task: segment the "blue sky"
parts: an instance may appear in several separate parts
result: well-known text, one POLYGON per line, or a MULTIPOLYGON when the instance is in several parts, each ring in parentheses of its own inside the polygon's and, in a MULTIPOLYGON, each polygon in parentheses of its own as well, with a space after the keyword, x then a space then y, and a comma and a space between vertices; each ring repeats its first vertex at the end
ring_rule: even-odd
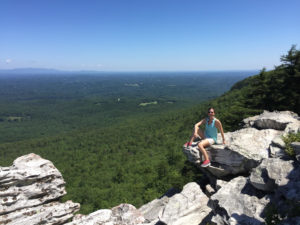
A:
POLYGON ((264 67, 271 69, 280 63, 280 56, 286 53, 293 43, 299 48, 300 42, 300 0, 215 0, 211 1, 193 0, 87 0, 0 0, 0 69, 22 68, 26 67, 49 68, 68 70, 134 71, 195 70, 237 70, 260 69, 264 67))

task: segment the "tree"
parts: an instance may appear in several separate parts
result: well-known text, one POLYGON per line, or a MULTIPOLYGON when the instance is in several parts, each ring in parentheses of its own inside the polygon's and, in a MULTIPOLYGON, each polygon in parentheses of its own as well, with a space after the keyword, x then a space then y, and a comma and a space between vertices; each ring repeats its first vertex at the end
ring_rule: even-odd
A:
POLYGON ((295 73, 295 70, 300 70, 300 51, 296 49, 296 45, 292 45, 291 49, 289 50, 287 55, 285 55, 281 56, 281 61, 283 62, 282 67, 289 70, 289 72, 295 73))

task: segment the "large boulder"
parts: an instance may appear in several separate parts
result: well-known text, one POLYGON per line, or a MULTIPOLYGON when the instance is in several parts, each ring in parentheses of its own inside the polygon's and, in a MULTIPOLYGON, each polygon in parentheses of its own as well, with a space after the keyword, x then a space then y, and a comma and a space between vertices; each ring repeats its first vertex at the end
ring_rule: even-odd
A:
POLYGON ((251 174, 250 179, 251 184, 257 189, 270 192, 275 190, 280 186, 287 185, 289 181, 288 176, 294 169, 293 162, 292 160, 288 161, 285 161, 278 158, 271 158, 267 159, 264 159, 260 165, 252 170, 251 174))
POLYGON ((286 131, 284 132, 289 133, 293 132, 294 133, 299 132, 300 125, 299 124, 299 118, 297 114, 293 112, 289 111, 273 111, 275 112, 264 111, 262 114, 244 119, 243 121, 245 125, 245 127, 253 127, 259 129, 272 129, 286 131))
POLYGON ((148 203, 140 207, 139 210, 144 216, 146 224, 147 223, 151 223, 153 222, 154 224, 158 222, 159 221, 159 217, 160 211, 163 211, 169 201, 169 197, 165 196, 162 197, 157 199, 155 199, 148 203))
POLYGON ((143 206, 139 209, 144 215, 147 223, 154 224, 160 222, 164 224, 173 225, 183 225, 181 224, 197 225, 201 223, 210 213, 212 209, 207 206, 209 199, 202 191, 200 187, 197 183, 193 182, 185 185, 181 193, 176 194, 169 198, 165 197, 162 199, 158 199, 151 202, 143 206))
POLYGON ((32 153, 27 155, 17 158, 10 167, 0 167, 0 188, 1 192, 0 199, 0 223, 9 224, 23 224, 22 221, 28 221, 28 224, 40 224, 42 220, 45 224, 61 224, 73 217, 73 213, 79 210, 80 204, 69 201, 65 203, 61 203, 56 200, 66 194, 65 187, 65 183, 60 172, 55 167, 52 162, 46 160, 35 154, 32 153))
MULTIPOLYGON (((271 207, 273 207, 272 215, 274 212, 282 218, 290 218, 287 220, 281 224, 288 224, 288 221, 294 217, 297 210, 299 216, 300 202, 300 183, 299 179, 300 175, 300 169, 299 164, 292 160, 287 161, 276 158, 270 158, 262 161, 260 165, 252 171, 250 178, 251 185, 259 190, 270 193, 271 201, 271 207)), ((296 224, 295 222, 290 224, 296 224)), ((266 208, 266 213, 268 210, 266 208)), ((270 211, 269 214, 270 217, 270 211)))
POLYGON ((212 205, 216 214, 211 220, 217 224, 264 224, 264 219, 262 218, 262 214, 266 206, 269 202, 268 196, 262 196, 258 195, 256 190, 250 185, 249 179, 241 176, 235 178, 228 182, 219 189, 215 194, 211 196, 212 205))
POLYGON ((276 158, 271 158, 269 159, 264 159, 260 165, 252 170, 251 174, 250 179, 251 184, 257 189, 264 191, 272 191, 276 190, 279 186, 283 186, 288 184, 289 180, 288 176, 289 176, 294 169, 293 162, 292 160, 288 161, 286 161, 276 158))
POLYGON ((300 210, 300 179, 299 181, 300 173, 300 168, 298 163, 297 165, 295 165, 293 169, 287 176, 283 181, 279 181, 278 183, 279 183, 278 187, 277 194, 284 197, 286 199, 291 202, 297 203, 300 210))
MULTIPOLYGON (((254 128, 246 128, 233 132, 229 132, 225 134, 226 145, 215 144, 208 148, 207 148, 210 159, 213 165, 207 168, 211 173, 215 176, 220 178, 229 175, 234 175, 246 173, 259 164, 262 159, 269 157, 269 147, 275 137, 280 136, 283 132, 271 129, 262 130, 258 130, 254 128)), ((196 160, 201 157, 199 152, 196 141, 190 148, 184 147, 183 151, 187 156, 189 161, 196 163, 196 160)), ((222 139, 219 135, 218 140, 222 139)))
POLYGON ((283 158, 287 155, 285 151, 286 146, 284 141, 282 137, 283 136, 278 136, 273 139, 271 144, 269 148, 270 148, 270 157, 273 158, 283 158))

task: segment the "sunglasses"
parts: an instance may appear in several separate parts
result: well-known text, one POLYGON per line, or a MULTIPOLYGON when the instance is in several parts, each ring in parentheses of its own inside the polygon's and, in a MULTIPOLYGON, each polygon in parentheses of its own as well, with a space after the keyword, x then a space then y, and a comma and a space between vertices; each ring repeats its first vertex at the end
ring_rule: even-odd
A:
POLYGON ((207 112, 210 114, 215 113, 212 111, 207 112))

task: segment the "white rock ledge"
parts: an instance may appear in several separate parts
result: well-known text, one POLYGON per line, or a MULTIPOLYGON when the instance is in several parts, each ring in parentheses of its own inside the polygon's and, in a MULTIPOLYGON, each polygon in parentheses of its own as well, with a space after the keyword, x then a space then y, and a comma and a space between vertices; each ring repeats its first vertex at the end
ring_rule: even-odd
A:
POLYGON ((61 224, 73 217, 73 213, 79 210, 80 204, 69 201, 65 203, 55 201, 66 194, 65 187, 65 183, 60 172, 55 167, 52 162, 46 160, 35 154, 32 153, 16 159, 11 167, 0 167, 0 224, 29 224, 31 225, 44 223, 47 224, 61 224))
MULTIPOLYGON (((204 169, 218 178, 229 176, 249 173, 251 169, 256 167, 264 159, 271 157, 283 157, 285 154, 284 150, 285 146, 281 138, 289 133, 300 132, 300 123, 297 114, 288 111, 280 112, 269 112, 265 111, 263 114, 245 119, 245 128, 232 132, 225 133, 226 145, 216 144, 207 149, 212 165, 204 169)), ((183 146, 183 151, 190 162, 195 163, 198 158, 202 158, 197 147, 197 142, 194 142, 192 146, 188 148, 183 146)), ((218 141, 222 140, 220 133, 218 136, 218 141)))

